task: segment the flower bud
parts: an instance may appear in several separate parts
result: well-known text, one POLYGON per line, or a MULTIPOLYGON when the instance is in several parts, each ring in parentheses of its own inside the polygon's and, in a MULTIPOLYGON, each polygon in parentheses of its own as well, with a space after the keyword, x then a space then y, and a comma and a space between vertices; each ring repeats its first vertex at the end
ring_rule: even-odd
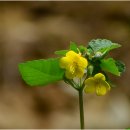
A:
POLYGON ((92 75, 94 67, 93 65, 89 65, 87 69, 87 71, 88 75, 92 75))

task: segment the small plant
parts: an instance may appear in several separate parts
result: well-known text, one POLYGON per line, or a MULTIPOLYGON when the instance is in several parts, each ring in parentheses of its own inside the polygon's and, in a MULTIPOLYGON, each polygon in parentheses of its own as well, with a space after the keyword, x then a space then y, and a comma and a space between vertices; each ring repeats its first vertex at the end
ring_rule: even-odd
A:
POLYGON ((112 86, 108 77, 107 72, 109 72, 114 75, 119 76, 123 73, 125 69, 125 65, 120 61, 114 59, 110 57, 111 58, 106 58, 106 57, 111 50, 121 47, 121 45, 116 43, 111 42, 110 40, 102 39, 95 39, 97 40, 92 40, 89 42, 87 47, 83 46, 79 46, 74 42, 70 42, 70 47, 68 50, 64 50, 56 51, 55 54, 59 55, 58 58, 42 59, 40 60, 28 61, 24 63, 20 63, 19 66, 19 70, 21 74, 24 81, 30 86, 44 86, 57 81, 62 80, 69 85, 76 89, 79 94, 79 98, 80 118, 80 125, 81 129, 84 129, 84 120, 83 99, 83 92, 88 93, 96 93, 96 95, 101 96, 105 95, 105 94, 111 90, 112 86))

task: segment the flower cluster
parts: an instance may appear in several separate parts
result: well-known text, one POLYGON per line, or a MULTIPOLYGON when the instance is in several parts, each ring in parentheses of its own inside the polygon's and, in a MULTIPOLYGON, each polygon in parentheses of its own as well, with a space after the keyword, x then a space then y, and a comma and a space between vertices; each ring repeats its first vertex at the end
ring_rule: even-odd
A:
MULTIPOLYGON (((65 56, 60 59, 60 67, 66 70, 65 73, 65 77, 69 79, 72 79, 76 77, 81 78, 82 78, 87 70, 88 62, 88 60, 79 53, 77 54, 76 52, 72 51, 68 51, 65 56)), ((102 73, 98 73, 93 77, 91 77, 87 79, 85 79, 85 86, 84 84, 85 88, 84 89, 86 93, 92 93, 96 92, 97 95, 102 96, 100 95, 105 95, 107 92, 108 91, 110 90, 110 86, 106 80, 105 82, 105 77, 102 73)))
POLYGON ((120 61, 114 59, 110 57, 110 58, 106 57, 109 52, 110 51, 117 48, 121 47, 121 45, 117 43, 114 43, 109 40, 105 39, 94 39, 89 42, 87 47, 85 46, 76 46, 78 45, 74 42, 72 42, 71 41, 69 50, 64 50, 56 51, 55 53, 62 56, 60 59, 60 69, 61 67, 64 71, 64 76, 63 78, 65 82, 69 84, 73 87, 79 90, 81 89, 85 91, 87 93, 95 93, 99 96, 104 95, 111 89, 112 85, 110 85, 109 78, 109 77, 107 74, 108 72, 114 75, 119 76, 125 71, 125 64, 120 61), (78 83, 76 82, 79 81, 78 83))

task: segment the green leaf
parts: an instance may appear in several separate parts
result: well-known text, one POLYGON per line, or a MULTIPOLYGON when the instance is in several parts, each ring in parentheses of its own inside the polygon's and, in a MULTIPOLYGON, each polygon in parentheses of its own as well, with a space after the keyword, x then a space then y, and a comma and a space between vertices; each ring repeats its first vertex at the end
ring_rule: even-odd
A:
POLYGON ((118 67, 119 72, 121 73, 125 72, 125 70, 126 68, 124 63, 120 61, 117 61, 115 62, 117 67, 118 67))
POLYGON ((81 53, 83 53, 87 51, 87 48, 81 45, 78 47, 81 53))
POLYGON ((68 51, 69 50, 62 50, 58 51, 55 51, 55 54, 65 56, 68 51))
POLYGON ((19 70, 21 74, 23 79, 28 85, 33 86, 42 86, 55 82, 59 80, 62 80, 64 75, 64 70, 59 67, 59 59, 57 58, 53 59, 51 59, 43 60, 45 59, 30 61, 23 63, 19 64, 19 70))
POLYGON ((77 53, 78 53, 78 48, 76 44, 76 43, 71 41, 70 44, 70 50, 72 50, 77 53))
POLYGON ((105 59, 101 60, 100 66, 102 70, 109 72, 115 75, 120 76, 120 70, 119 72, 118 68, 116 64, 116 61, 112 58, 107 58, 109 59, 105 59))
POLYGON ((98 39, 94 40, 91 40, 88 45, 88 47, 91 47, 94 52, 95 53, 99 51, 103 53, 109 52, 111 50, 116 48, 121 47, 121 45, 117 43, 113 43, 109 40, 105 39, 98 39))
POLYGON ((88 56, 92 55, 91 56, 94 55, 93 51, 89 46, 87 49, 87 55, 90 55, 88 56))

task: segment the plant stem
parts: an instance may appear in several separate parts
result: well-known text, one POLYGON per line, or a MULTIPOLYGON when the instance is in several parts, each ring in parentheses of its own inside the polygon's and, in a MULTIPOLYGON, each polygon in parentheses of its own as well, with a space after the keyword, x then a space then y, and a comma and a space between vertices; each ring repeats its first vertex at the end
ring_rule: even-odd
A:
POLYGON ((80 128, 83 129, 84 129, 84 115, 83 102, 83 89, 81 89, 83 88, 79 89, 78 93, 79 91, 79 102, 80 116, 80 128))

